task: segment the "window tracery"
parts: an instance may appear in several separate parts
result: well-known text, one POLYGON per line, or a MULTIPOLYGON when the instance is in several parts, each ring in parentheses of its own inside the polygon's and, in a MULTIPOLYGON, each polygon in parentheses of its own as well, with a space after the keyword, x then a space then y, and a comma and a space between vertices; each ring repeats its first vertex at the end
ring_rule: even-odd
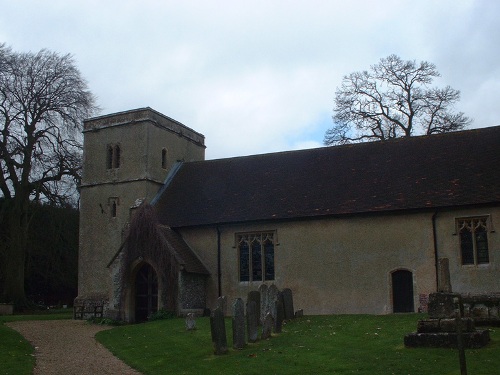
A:
POLYGON ((485 264, 489 263, 488 236, 487 238, 488 226, 488 216, 483 217, 463 218, 457 220, 457 225, 460 243, 461 259, 462 265, 470 265, 485 264))
POLYGON ((239 260, 239 277, 240 281, 261 281, 274 280, 275 276, 274 255, 274 232, 261 232, 257 233, 237 234, 237 244, 239 260))

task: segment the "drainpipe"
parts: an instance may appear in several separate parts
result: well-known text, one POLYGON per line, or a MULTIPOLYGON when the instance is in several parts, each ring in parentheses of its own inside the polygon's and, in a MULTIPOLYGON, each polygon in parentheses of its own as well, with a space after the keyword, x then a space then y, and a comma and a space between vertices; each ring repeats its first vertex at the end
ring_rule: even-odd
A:
POLYGON ((217 237, 217 264, 218 284, 218 296, 220 297, 222 296, 221 277, 221 232, 218 225, 217 227, 216 225, 217 237))
POLYGON ((436 210, 432 216, 432 222, 433 238, 435 265, 436 288, 436 292, 440 291, 439 290, 439 261, 438 254, 437 237, 436 222, 436 218, 438 213, 436 210))

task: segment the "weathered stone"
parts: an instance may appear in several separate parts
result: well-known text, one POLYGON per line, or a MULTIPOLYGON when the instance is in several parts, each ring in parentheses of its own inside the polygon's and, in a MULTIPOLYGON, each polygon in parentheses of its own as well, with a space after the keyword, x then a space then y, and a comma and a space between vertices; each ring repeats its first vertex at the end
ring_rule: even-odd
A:
POLYGON ((286 288, 282 290, 282 295, 284 310, 284 319, 292 319, 296 316, 294 314, 293 297, 291 289, 287 288, 286 288))
POLYGON ((281 297, 280 298, 280 293, 276 285, 272 284, 268 289, 268 295, 267 304, 268 304, 266 313, 269 312, 272 316, 275 321, 276 319, 276 303, 281 297))
MULTIPOLYGON (((412 333, 404 336, 404 345, 407 347, 426 347, 449 348, 457 348, 457 333, 412 333)), ((488 344, 490 338, 488 330, 478 330, 473 332, 463 333, 462 338, 463 344, 465 348, 480 348, 488 344)))
POLYGON ((237 298, 234 302, 232 306, 232 322, 233 344, 233 349, 242 349, 246 346, 245 331, 245 317, 244 304, 242 298, 237 298))
POLYGON ((282 331, 282 327, 285 314, 284 313, 284 309, 283 302, 282 298, 277 298, 279 299, 275 302, 276 306, 275 308, 276 312, 276 317, 274 323, 274 327, 273 329, 275 333, 281 333, 282 331))
MULTIPOLYGON (((442 332, 456 333, 457 331, 457 320, 455 319, 441 319, 440 322, 439 327, 439 331, 442 332)), ((473 319, 469 318, 463 318, 461 319, 462 325, 461 324, 462 332, 471 332, 475 330, 475 328, 473 319)))
POLYGON ((453 293, 431 293, 429 296, 429 317, 434 319, 445 318, 451 318, 456 317, 456 313, 457 305, 456 301, 458 298, 458 304, 461 305, 461 298, 459 294, 453 293))
POLYGON ((471 312, 473 318, 478 319, 487 319, 489 316, 489 309, 483 304, 478 304, 474 306, 471 312))
POLYGON ((258 312, 259 316, 258 318, 258 322, 260 322, 261 301, 261 295, 259 291, 250 291, 247 296, 247 306, 250 301, 254 301, 256 305, 256 311, 258 312))
POLYGON ((247 312, 246 316, 247 324, 248 341, 252 343, 258 341, 258 328, 260 316, 260 311, 257 310, 257 304, 253 299, 247 302, 246 308, 247 312))
POLYGON ((259 288, 260 298, 260 322, 263 323, 264 317, 268 310, 268 286, 265 284, 261 284, 259 288))
POLYGON ((439 332, 439 319, 431 319, 427 320, 419 320, 417 323, 417 332, 420 333, 434 333, 439 332))
POLYGON ((449 259, 447 258, 440 258, 438 262, 439 275, 438 284, 439 282, 438 292, 445 293, 452 293, 452 289, 451 282, 449 264, 449 259))
POLYGON ((304 312, 303 309, 300 309, 296 311, 295 314, 295 318, 299 318, 304 316, 304 312))
POLYGON ((211 314, 210 320, 211 326, 211 334, 214 351, 214 354, 219 355, 224 354, 228 352, 227 343, 224 315, 220 307, 217 307, 211 314))
POLYGON ((13 304, 9 304, 1 303, 0 306, 0 315, 13 315, 14 307, 14 305, 13 304))
POLYGON ((194 313, 188 313, 185 320, 186 330, 195 330, 196 328, 196 318, 194 313))
POLYGON ((227 314, 227 297, 225 296, 219 296, 217 300, 217 304, 216 308, 220 308, 224 316, 228 315, 227 314))
POLYGON ((262 332, 261 339, 263 340, 267 339, 271 337, 272 329, 274 324, 274 320, 271 313, 269 311, 264 318, 264 319, 262 327, 262 332))

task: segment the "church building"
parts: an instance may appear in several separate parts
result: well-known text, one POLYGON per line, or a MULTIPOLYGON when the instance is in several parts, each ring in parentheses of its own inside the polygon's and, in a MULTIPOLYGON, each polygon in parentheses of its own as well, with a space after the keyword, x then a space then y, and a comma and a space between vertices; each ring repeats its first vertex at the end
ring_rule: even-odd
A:
POLYGON ((203 135, 149 107, 89 119, 84 122, 84 161, 80 208, 79 294, 74 303, 104 306, 105 316, 131 322, 142 321, 160 308, 180 315, 190 312, 200 313, 214 307, 219 296, 243 299, 263 283, 293 290, 295 308, 303 309, 305 314, 378 314, 425 311, 428 295, 441 289, 439 263, 447 262, 453 292, 469 295, 500 293, 500 235, 495 229, 500 229, 500 126, 449 133, 357 144, 211 160, 205 160, 205 141, 203 135))

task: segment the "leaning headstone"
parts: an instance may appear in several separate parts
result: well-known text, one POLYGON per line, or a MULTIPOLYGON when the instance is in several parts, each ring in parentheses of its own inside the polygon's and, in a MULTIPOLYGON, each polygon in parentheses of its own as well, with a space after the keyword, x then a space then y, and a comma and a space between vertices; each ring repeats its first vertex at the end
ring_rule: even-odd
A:
MULTIPOLYGON (((250 301, 254 301, 256 305, 256 311, 260 314, 261 308, 261 295, 259 291, 251 291, 248 293, 247 300, 247 305, 250 301)), ((260 321, 260 316, 259 314, 259 319, 260 321)))
POLYGON ((232 322, 233 344, 233 349, 242 349, 246 346, 245 333, 245 317, 244 304, 242 298, 237 298, 234 302, 232 306, 232 322))
POLYGON ((210 320, 212 341, 214 350, 214 354, 219 355, 224 354, 228 352, 227 344, 227 340, 225 326, 224 315, 221 309, 218 306, 211 314, 210 320))
POLYGON ((268 310, 268 286, 265 284, 261 284, 259 288, 260 298, 260 322, 263 323, 264 317, 268 310))
POLYGON ((217 300, 217 308, 220 308, 224 316, 226 316, 227 310, 227 297, 225 296, 219 296, 217 300))
POLYGON ((282 328, 284 317, 284 310, 282 298, 277 298, 279 299, 275 302, 276 306, 275 308, 276 312, 276 316, 273 329, 275 333, 280 333, 282 332, 282 328))
POLYGON ((263 324, 262 327, 262 332, 261 339, 264 340, 270 338, 271 336, 272 329, 274 324, 274 320, 271 313, 269 311, 264 318, 263 324))
POLYGON ((254 300, 247 301, 246 311, 247 329, 248 337, 248 341, 252 343, 258 341, 258 329, 260 313, 254 300))
POLYGON ((268 301, 267 299, 268 307, 268 312, 270 312, 274 320, 276 319, 276 302, 280 297, 280 293, 276 285, 272 284, 268 289, 268 301))
POLYGON ((186 330, 195 330, 196 328, 196 323, 195 314, 193 313, 188 313, 185 320, 186 330))
POLYGON ((447 293, 452 293, 452 289, 451 282, 449 264, 449 259, 447 258, 440 258, 438 264, 439 273, 439 277, 438 281, 439 287, 438 292, 447 293))

